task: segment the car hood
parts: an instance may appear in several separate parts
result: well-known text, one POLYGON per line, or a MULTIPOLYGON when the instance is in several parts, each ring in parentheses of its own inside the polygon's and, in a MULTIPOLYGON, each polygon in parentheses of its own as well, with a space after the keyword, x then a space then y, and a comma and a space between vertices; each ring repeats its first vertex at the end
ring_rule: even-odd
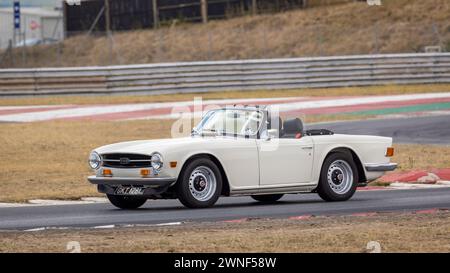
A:
POLYGON ((98 148, 93 150, 100 154, 117 153, 130 153, 143 154, 150 155, 155 152, 161 152, 169 148, 175 148, 180 145, 189 145, 194 143, 206 141, 205 138, 199 137, 188 137, 184 138, 163 139, 151 140, 143 140, 124 142, 117 143, 104 146, 98 148))

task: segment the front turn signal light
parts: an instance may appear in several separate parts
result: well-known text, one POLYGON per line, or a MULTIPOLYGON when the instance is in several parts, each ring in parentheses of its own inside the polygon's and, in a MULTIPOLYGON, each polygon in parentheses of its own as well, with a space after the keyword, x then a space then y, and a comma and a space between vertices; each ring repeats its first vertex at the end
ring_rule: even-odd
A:
POLYGON ((103 169, 102 173, 104 177, 105 176, 112 176, 112 171, 109 169, 103 169))
POLYGON ((150 175, 150 170, 148 169, 141 169, 140 173, 141 175, 141 176, 145 177, 150 175))
POLYGON ((386 157, 393 157, 394 155, 394 148, 392 147, 388 147, 386 153, 386 157))

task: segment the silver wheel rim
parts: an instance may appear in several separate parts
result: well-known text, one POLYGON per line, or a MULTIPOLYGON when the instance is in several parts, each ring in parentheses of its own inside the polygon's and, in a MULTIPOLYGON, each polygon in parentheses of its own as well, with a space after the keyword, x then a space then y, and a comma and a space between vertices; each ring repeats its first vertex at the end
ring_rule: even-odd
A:
POLYGON ((342 160, 336 160, 329 166, 327 174, 327 181, 329 185, 333 192, 340 195, 345 194, 350 190, 353 184, 353 171, 350 165, 346 161, 342 160))
POLYGON ((214 195, 217 187, 217 183, 215 175, 213 171, 209 168, 205 166, 199 166, 193 170, 189 178, 189 189, 192 195, 196 200, 201 201, 207 201, 211 199, 214 195))

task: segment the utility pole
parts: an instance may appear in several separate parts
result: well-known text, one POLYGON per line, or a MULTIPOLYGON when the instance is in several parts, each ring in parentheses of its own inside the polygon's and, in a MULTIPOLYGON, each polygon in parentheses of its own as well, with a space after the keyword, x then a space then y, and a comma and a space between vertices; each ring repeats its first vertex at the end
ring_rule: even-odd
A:
POLYGON ((159 15, 158 4, 157 0, 152 0, 153 19, 153 26, 155 29, 159 27, 159 15))
POLYGON ((208 7, 207 0, 201 0, 201 11, 202 21, 203 23, 207 23, 208 21, 208 7))

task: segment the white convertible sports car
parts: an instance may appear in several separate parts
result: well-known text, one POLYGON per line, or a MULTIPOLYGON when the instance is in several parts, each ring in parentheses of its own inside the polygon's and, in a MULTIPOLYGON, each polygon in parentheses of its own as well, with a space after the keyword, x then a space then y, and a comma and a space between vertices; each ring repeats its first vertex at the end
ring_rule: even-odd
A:
POLYGON ((325 129, 305 131, 301 119, 282 120, 273 116, 266 107, 229 107, 208 112, 197 126, 193 129, 190 137, 158 140, 145 140, 119 143, 96 148, 89 156, 89 166, 95 170, 95 175, 88 178, 91 183, 97 185, 99 192, 105 193, 112 204, 123 209, 134 209, 143 205, 147 199, 162 199, 177 198, 186 206, 192 208, 201 208, 213 206, 220 196, 238 196, 247 195, 260 202, 275 202, 285 194, 317 192, 325 201, 344 201, 352 197, 357 186, 363 186, 397 167, 396 163, 390 163, 390 158, 393 154, 392 139, 385 137, 335 134, 325 129))

